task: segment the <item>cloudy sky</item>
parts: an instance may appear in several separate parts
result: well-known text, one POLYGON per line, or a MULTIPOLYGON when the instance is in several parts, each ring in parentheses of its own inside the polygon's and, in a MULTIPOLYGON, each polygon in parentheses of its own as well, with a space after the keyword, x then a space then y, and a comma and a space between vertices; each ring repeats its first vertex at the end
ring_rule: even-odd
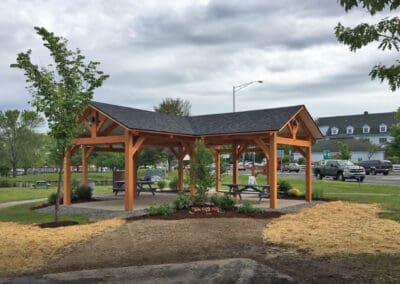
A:
POLYGON ((399 54, 378 51, 375 45, 354 53, 335 40, 334 27, 339 21, 346 25, 354 25, 361 21, 374 22, 388 14, 382 14, 372 17, 361 9, 346 14, 336 0, 270 1, 187 1, 105 1, 96 0, 44 1, 1 0, 0 8, 0 110, 15 108, 22 109, 30 108, 29 103, 30 96, 25 88, 25 80, 21 70, 9 68, 17 53, 32 48, 32 59, 39 65, 49 64, 48 53, 33 30, 33 26, 44 26, 49 30, 68 39, 70 48, 80 48, 87 59, 101 61, 101 69, 111 76, 96 93, 94 100, 150 110, 165 97, 177 97, 189 100, 192 105, 192 115, 232 111, 232 86, 255 80, 263 80, 264 84, 254 84, 238 92, 236 105, 237 111, 305 104, 313 117, 361 113, 365 110, 372 112, 395 111, 400 104, 400 92, 391 92, 386 84, 370 80, 368 73, 374 64, 393 61, 399 54))

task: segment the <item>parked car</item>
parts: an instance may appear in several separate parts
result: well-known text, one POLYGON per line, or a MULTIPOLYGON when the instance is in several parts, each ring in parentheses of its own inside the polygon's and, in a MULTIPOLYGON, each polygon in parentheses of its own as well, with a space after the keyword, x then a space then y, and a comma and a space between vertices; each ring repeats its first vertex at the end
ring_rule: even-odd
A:
POLYGON ((385 175, 388 175, 389 173, 393 168, 392 164, 390 161, 386 160, 366 160, 368 161, 364 161, 359 165, 363 166, 367 175, 371 174, 374 175, 381 173, 385 175))
POLYGON ((162 180, 162 171, 159 169, 147 169, 144 178, 144 180, 149 181, 156 182, 162 180))
POLYGON ((314 167, 314 173, 317 178, 320 179, 327 176, 335 179, 344 181, 347 179, 356 179, 362 182, 365 177, 365 171, 363 167, 355 165, 350 161, 346 160, 328 160, 322 162, 318 165, 314 167))
POLYGON ((283 171, 293 172, 297 172, 297 174, 300 170, 300 166, 296 163, 290 163, 288 164, 283 167, 283 171))

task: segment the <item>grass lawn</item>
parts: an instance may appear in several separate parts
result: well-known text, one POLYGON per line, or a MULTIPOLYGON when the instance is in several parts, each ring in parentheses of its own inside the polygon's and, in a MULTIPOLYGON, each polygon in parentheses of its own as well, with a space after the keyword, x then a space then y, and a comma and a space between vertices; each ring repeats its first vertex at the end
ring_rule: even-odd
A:
MULTIPOLYGON (((42 198, 47 198, 51 193, 56 192, 56 187, 52 186, 47 189, 22 188, 18 187, 14 187, 0 188, 0 203, 3 203, 13 201, 26 200, 42 198)), ((108 193, 112 193, 111 186, 95 186, 95 193, 97 194, 108 193)))
MULTIPOLYGON (((24 204, 10 207, 2 209, 0 209, 0 222, 14 222, 23 224, 42 223, 50 222, 54 221, 54 214, 50 213, 41 213, 30 210, 32 206, 40 204, 40 203, 32 203, 28 204, 24 204)), ((59 220, 70 220, 79 222, 79 224, 87 224, 92 222, 86 217, 78 215, 60 215, 59 220)))
MULTIPOLYGON (((0 177, 0 181, 9 182, 33 182, 42 180, 46 180, 52 182, 56 182, 58 179, 58 173, 43 173, 45 174, 27 175, 23 175, 15 177, 16 178, 10 177, 0 177)), ((89 172, 89 178, 93 179, 94 180, 111 180, 112 178, 112 172, 110 171, 108 172, 89 172)), ((82 177, 82 173, 78 172, 72 172, 71 175, 72 180, 80 180, 82 177)))
MULTIPOLYGON (((327 199, 348 201, 362 203, 376 203, 381 205, 387 211, 381 213, 381 217, 392 219, 400 222, 400 186, 370 184, 362 183, 360 185, 356 182, 346 182, 330 180, 313 180, 313 192, 318 194, 322 197, 327 199)), ((301 192, 305 193, 305 183, 304 179, 287 177, 283 178, 278 179, 284 179, 289 181, 292 185, 294 187, 298 188, 301 192)), ((222 184, 232 182, 232 176, 222 176, 222 184)), ((262 175, 257 177, 258 184, 266 184, 266 177, 262 175)), ((239 176, 239 183, 243 184, 247 184, 248 176, 239 176)), ((222 188, 226 188, 223 185, 222 188)))

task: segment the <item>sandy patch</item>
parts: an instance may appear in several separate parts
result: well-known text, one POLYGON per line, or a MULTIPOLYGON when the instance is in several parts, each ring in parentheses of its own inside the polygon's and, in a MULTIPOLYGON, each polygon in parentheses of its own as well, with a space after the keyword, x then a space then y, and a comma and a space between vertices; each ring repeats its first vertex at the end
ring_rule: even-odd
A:
POLYGON ((62 257, 65 252, 74 244, 78 242, 84 241, 96 235, 113 230, 125 222, 119 219, 114 219, 110 220, 102 221, 93 224, 63 227, 59 228, 42 229, 34 225, 24 225, 8 222, 0 222, 0 272, 27 272, 32 271, 41 266, 51 257, 62 257))
POLYGON ((280 244, 293 246, 310 252, 316 255, 321 255, 339 253, 346 253, 351 254, 366 253, 370 254, 381 253, 386 253, 391 254, 400 253, 400 224, 392 220, 382 219, 378 218, 378 213, 382 211, 377 205, 367 204, 359 204, 339 201, 318 205, 312 208, 303 209, 297 213, 283 216, 269 223, 264 231, 264 240, 270 242, 280 244))

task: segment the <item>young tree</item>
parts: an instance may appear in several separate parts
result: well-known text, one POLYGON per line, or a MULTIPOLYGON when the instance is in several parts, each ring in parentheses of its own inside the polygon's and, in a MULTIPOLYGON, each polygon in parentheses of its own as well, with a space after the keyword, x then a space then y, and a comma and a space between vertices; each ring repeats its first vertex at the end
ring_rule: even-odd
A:
POLYGON ((96 68, 100 63, 91 61, 86 64, 85 58, 79 49, 72 51, 67 48, 67 40, 61 37, 56 36, 42 27, 35 27, 36 32, 40 36, 54 61, 55 69, 51 64, 46 67, 40 67, 32 63, 30 58, 31 50, 17 54, 17 62, 10 67, 24 69, 27 85, 27 89, 31 92, 33 99, 31 103, 37 111, 44 114, 48 122, 49 130, 49 134, 54 140, 55 144, 53 148, 53 152, 58 161, 60 169, 58 180, 57 194, 55 210, 55 221, 58 221, 58 209, 59 205, 62 176, 63 162, 66 147, 70 145, 73 138, 81 133, 81 129, 76 122, 78 118, 91 101, 95 89, 101 86, 108 76, 96 68))
POLYGON ((339 151, 337 155, 337 159, 348 160, 352 159, 351 158, 351 152, 348 145, 343 143, 339 143, 339 151))
POLYGON ((370 160, 374 155, 375 154, 380 151, 382 150, 381 146, 374 144, 370 142, 369 142, 367 150, 368 152, 368 160, 370 160))
POLYGON ((211 165, 213 161, 213 157, 211 152, 205 145, 203 140, 197 140, 195 149, 194 154, 194 159, 191 160, 191 168, 194 172, 196 190, 195 203, 204 203, 206 200, 206 195, 208 188, 212 186, 213 182, 213 176, 211 172, 211 165))
MULTIPOLYGON (((385 50, 392 50, 393 47, 398 53, 400 42, 400 19, 397 15, 392 17, 385 17, 375 24, 361 23, 353 28, 345 27, 339 22, 335 28, 335 35, 339 42, 341 42, 350 47, 350 51, 355 51, 374 42, 379 42, 378 49, 385 50)), ((344 7, 346 12, 359 5, 366 9, 371 15, 375 15, 377 12, 386 11, 395 11, 400 5, 400 1, 396 0, 340 0, 340 5, 344 7)), ((396 59, 395 63, 390 66, 379 64, 375 65, 369 74, 372 79, 380 78, 381 82, 387 80, 391 90, 394 91, 400 87, 400 61, 396 59)))
POLYGON ((39 116, 36 112, 32 111, 7 110, 4 113, 0 111, 0 132, 3 142, 5 160, 10 164, 13 173, 13 177, 16 177, 16 170, 18 165, 20 166, 26 164, 25 162, 29 159, 34 158, 32 155, 40 146, 35 139, 36 133, 34 133, 34 129, 43 123, 43 118, 39 116))

